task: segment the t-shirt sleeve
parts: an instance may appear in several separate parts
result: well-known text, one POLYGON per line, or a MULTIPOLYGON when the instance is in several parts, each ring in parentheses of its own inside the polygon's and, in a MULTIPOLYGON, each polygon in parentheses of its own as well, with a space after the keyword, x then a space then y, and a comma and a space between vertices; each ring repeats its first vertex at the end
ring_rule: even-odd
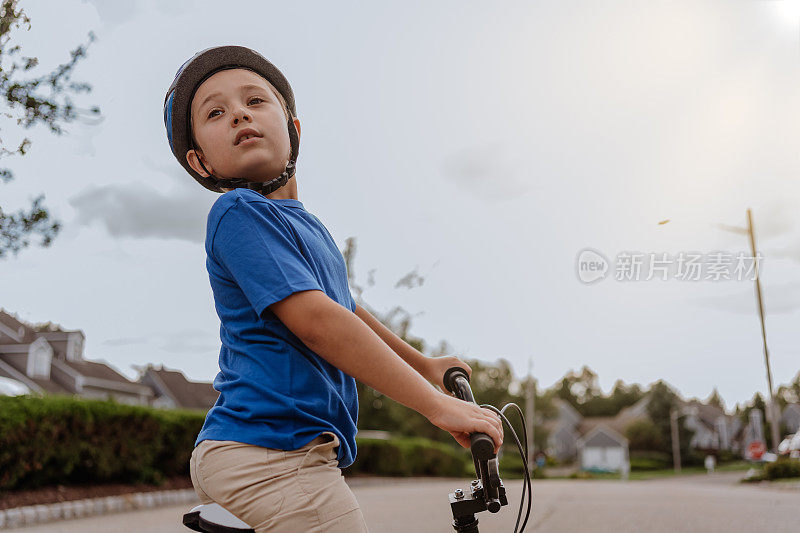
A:
POLYGON ((352 293, 350 293, 350 296, 351 304, 354 311, 356 308, 356 303, 352 295, 352 293))
POLYGON ((296 292, 306 290, 322 290, 309 263, 301 252, 288 225, 269 204, 261 203, 248 203, 239 199, 222 215, 211 243, 211 250, 214 257, 230 274, 256 312, 260 317, 268 306, 296 292))

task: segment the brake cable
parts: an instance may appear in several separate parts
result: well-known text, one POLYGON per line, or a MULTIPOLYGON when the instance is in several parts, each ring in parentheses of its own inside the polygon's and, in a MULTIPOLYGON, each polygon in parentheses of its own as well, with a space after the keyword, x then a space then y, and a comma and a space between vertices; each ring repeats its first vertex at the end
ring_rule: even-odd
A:
MULTIPOLYGON (((453 528, 459 533, 478 533, 478 520, 474 514, 487 510, 496 514, 503 506, 508 504, 505 488, 499 476, 498 460, 494 450, 494 442, 489 435, 480 432, 470 434, 471 450, 477 478, 472 481, 469 495, 459 488, 448 495, 453 515, 453 528)), ((479 406, 494 411, 508 427, 518 448, 524 466, 524 479, 522 493, 514 533, 522 533, 530 518, 532 503, 532 486, 527 458, 528 454, 527 431, 523 412, 517 404, 512 402, 505 405, 501 410, 485 403, 479 406), (513 406, 519 414, 522 425, 524 448, 513 427, 504 413, 513 406), (527 496, 527 509, 521 528, 519 528, 526 496, 527 496)), ((451 367, 445 373, 443 382, 448 391, 452 393, 461 400, 476 403, 469 382, 469 376, 462 367, 451 367)))

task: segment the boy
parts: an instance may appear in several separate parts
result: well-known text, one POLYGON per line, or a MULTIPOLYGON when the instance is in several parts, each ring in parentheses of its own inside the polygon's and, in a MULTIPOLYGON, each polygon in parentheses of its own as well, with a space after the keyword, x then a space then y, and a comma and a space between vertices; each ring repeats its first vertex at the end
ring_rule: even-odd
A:
POLYGON ((497 448, 502 442, 502 425, 497 414, 438 391, 429 381, 443 389, 444 370, 455 365, 471 370, 455 357, 428 358, 415 350, 354 302, 349 290, 344 261, 328 230, 298 199, 295 171, 300 132, 292 90, 283 74, 260 54, 242 46, 221 46, 202 51, 181 66, 165 100, 165 123, 173 155, 200 184, 222 194, 212 207, 207 220, 206 263, 221 325, 220 370, 213 383, 221 395, 208 413, 189 464, 193 484, 203 503, 218 502, 258 532, 356 532, 368 530, 357 502, 340 472, 354 461, 357 411, 356 379, 420 413, 437 426, 451 433, 462 446, 469 447, 469 433, 480 431, 491 435, 497 448))

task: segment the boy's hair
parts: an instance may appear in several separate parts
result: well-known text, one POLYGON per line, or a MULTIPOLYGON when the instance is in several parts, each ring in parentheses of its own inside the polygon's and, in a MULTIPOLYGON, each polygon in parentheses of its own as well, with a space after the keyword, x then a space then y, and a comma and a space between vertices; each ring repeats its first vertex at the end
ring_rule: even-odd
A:
POLYGON ((296 162, 299 150, 299 135, 293 121, 296 114, 294 96, 290 84, 281 71, 259 53, 246 47, 236 46, 220 46, 200 51, 181 65, 165 97, 164 108, 164 119, 168 140, 173 154, 186 171, 199 183, 209 190, 220 193, 224 192, 223 188, 232 189, 240 187, 249 188, 265 195, 281 187, 294 175, 296 162), (278 94, 284 107, 291 148, 290 158, 285 170, 280 176, 267 182, 251 182, 243 178, 221 179, 211 175, 203 176, 193 170, 186 159, 186 153, 196 145, 190 122, 190 114, 191 102, 195 92, 201 83, 216 72, 235 68, 248 69, 263 77, 278 94))

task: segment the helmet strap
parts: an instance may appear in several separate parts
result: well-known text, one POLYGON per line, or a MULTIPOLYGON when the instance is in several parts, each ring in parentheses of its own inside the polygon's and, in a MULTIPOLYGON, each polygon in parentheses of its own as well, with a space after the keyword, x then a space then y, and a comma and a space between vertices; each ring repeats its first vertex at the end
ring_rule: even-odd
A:
MULTIPOLYGON (((298 155, 299 145, 299 137, 293 121, 292 113, 287 110, 288 119, 287 124, 290 139, 291 149, 291 155, 283 173, 279 176, 267 182, 252 182, 245 178, 222 179, 215 176, 209 172, 198 158, 199 163, 203 169, 215 183, 216 187, 230 189, 241 188, 245 188, 253 190, 265 196, 285 185, 291 177, 295 176, 296 166, 296 160, 298 155)), ((193 142, 190 136, 190 145, 193 146, 193 142)))

